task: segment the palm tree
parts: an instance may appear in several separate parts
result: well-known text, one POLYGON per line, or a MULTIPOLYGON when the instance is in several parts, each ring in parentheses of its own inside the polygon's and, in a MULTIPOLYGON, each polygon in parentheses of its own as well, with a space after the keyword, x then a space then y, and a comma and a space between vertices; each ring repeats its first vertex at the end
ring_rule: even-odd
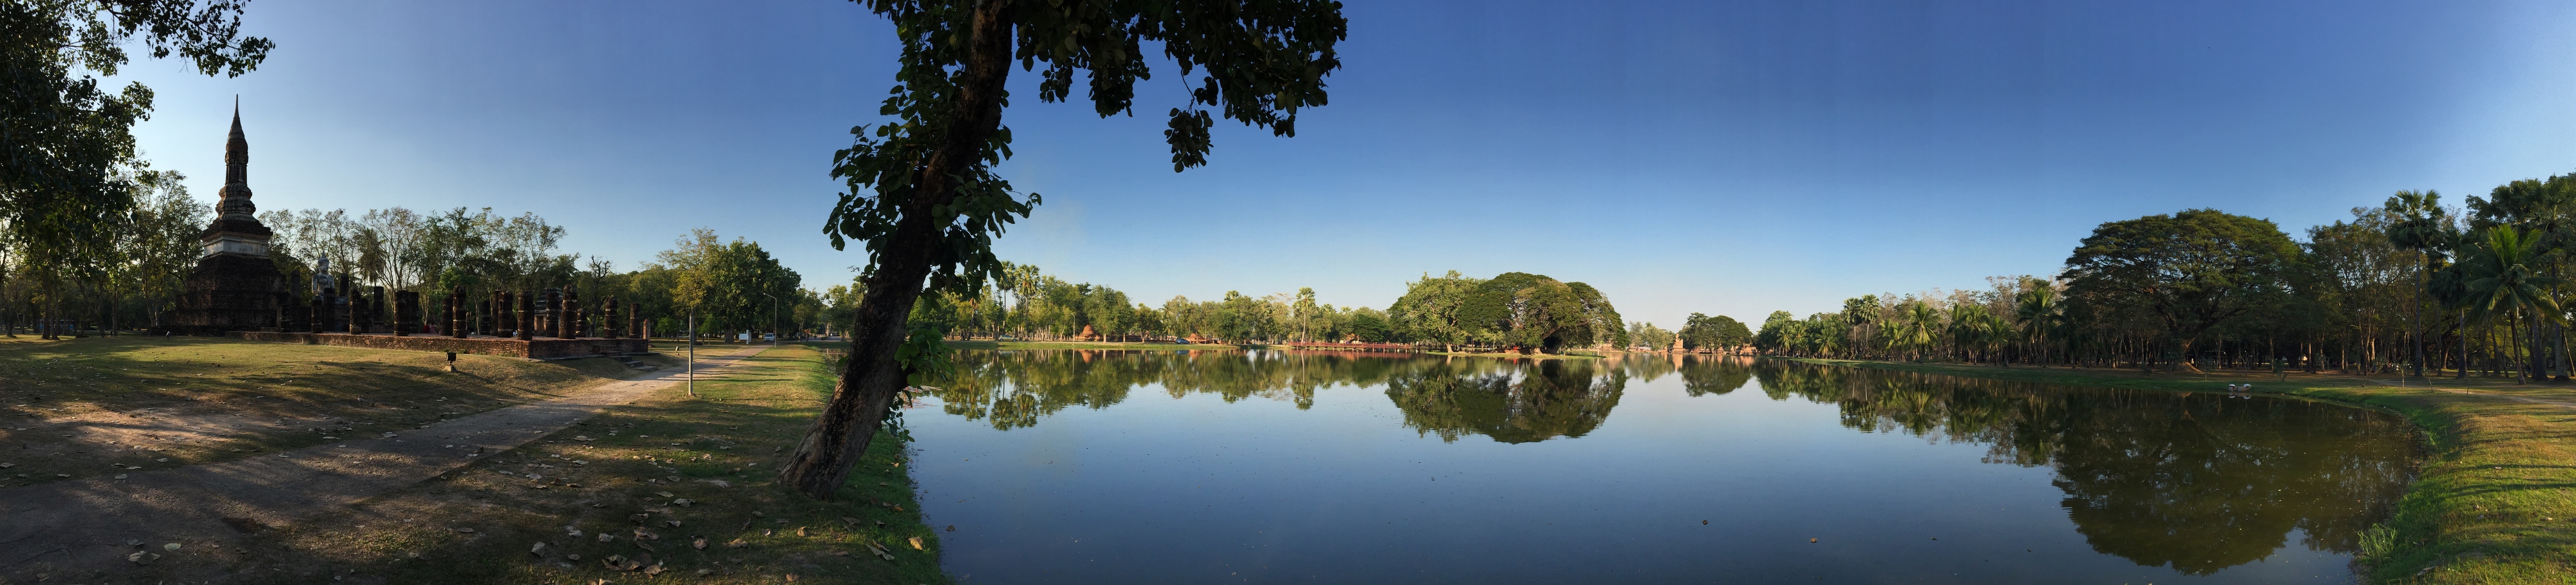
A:
POLYGON ((2015 312, 2020 322, 2022 340, 2040 351, 2039 363, 2043 365, 2047 362, 2046 348, 2052 333, 2063 318, 2059 304, 2059 296, 2051 283, 2031 278, 2024 290, 2016 296, 2015 312))
POLYGON ((2004 326, 1983 304, 1965 303, 1954 308, 1950 314, 1950 335, 1964 362, 1970 352, 1990 358, 1994 342, 2003 338, 2004 326))
POLYGON ((1921 301, 1910 301, 1906 305, 1890 341, 1891 349, 1904 349, 1912 351, 1918 361, 1924 351, 1934 346, 1940 336, 1942 317, 1938 310, 1921 301))
POLYGON ((2393 244, 2400 248, 2417 252, 2421 260, 2417 274, 2418 286, 2414 288, 2415 298, 2411 305, 2409 322, 2415 374, 2422 377, 2425 358, 2422 315, 2423 295, 2429 275, 2447 261, 2448 244, 2454 240, 2450 219, 2438 203, 2439 193, 2429 190, 2424 192, 2400 191, 2386 201, 2385 210, 2398 218, 2388 225, 2386 233, 2393 244))
MULTIPOLYGON (((2469 264, 2468 288, 2471 317, 2483 321, 2490 320, 2499 315, 2507 316, 2508 332, 2519 344, 2526 332, 2521 326, 2527 316, 2532 328, 2527 332, 2536 334, 2537 327, 2544 321, 2555 323, 2562 321, 2559 306, 2542 288, 2560 283, 2558 278, 2540 275, 2540 242, 2533 234, 2504 226, 2493 226, 2484 230, 2480 255, 2469 264)), ((2517 384, 2525 383, 2530 363, 2527 355, 2519 355, 2521 362, 2517 370, 2517 384)))

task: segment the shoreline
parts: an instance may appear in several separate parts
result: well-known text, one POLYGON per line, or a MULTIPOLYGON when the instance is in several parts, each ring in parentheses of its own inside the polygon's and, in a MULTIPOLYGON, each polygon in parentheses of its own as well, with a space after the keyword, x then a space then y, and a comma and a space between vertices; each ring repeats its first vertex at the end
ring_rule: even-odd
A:
POLYGON ((2512 384, 2477 377, 2466 380, 2408 380, 2409 387, 2363 377, 2293 373, 2285 379, 2268 372, 2161 373, 2150 376, 2131 370, 1888 362, 1813 358, 1772 358, 1815 364, 2066 385, 2181 392, 2220 392, 2225 383, 2253 382, 2257 394, 2295 397, 2390 412, 2413 423, 2428 441, 2420 468, 2391 517, 2382 523, 2389 531, 2377 551, 2369 540, 2355 556, 2356 576, 2370 583, 2527 583, 2576 581, 2576 467, 2567 463, 2576 457, 2576 385, 2512 384))

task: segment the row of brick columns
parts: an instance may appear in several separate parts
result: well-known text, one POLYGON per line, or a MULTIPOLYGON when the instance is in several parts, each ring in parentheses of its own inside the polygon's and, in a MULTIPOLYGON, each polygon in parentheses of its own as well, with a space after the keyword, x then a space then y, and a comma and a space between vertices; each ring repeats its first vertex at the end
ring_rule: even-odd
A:
POLYGON ((640 316, 631 311, 621 311, 620 302, 614 298, 607 299, 596 313, 583 306, 576 292, 566 289, 547 288, 536 292, 494 290, 488 299, 469 307, 462 292, 452 292, 448 297, 444 321, 451 336, 461 338, 473 333, 529 340, 539 337, 562 338, 596 337, 614 339, 624 337, 642 338, 647 334, 640 316), (607 326, 594 328, 589 324, 593 316, 599 317, 607 326), (621 313, 624 317, 623 327, 619 326, 621 313))

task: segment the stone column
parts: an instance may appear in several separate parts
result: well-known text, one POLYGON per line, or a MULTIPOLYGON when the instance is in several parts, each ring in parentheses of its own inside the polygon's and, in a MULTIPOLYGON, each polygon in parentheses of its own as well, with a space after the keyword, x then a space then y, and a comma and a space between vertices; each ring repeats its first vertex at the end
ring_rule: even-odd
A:
POLYGON ((424 317, 421 313, 419 292, 414 291, 396 291, 394 295, 393 312, 393 333, 397 336, 408 336, 420 326, 424 317))
POLYGON ((369 286, 366 290, 366 307, 363 313, 367 326, 360 331, 372 333, 374 328, 388 324, 388 305, 385 286, 369 286))
POLYGON ((535 296, 523 290, 518 296, 516 332, 516 338, 523 341, 532 340, 534 332, 535 296))
POLYGON ((338 301, 340 305, 336 306, 338 325, 337 329, 342 332, 355 334, 364 331, 358 327, 359 317, 358 312, 363 305, 362 292, 348 273, 344 272, 339 276, 340 290, 338 301))
POLYGON ((649 339, 650 335, 645 326, 640 314, 640 310, 631 308, 627 311, 628 327, 628 332, 638 339, 649 339))
POLYGON ((461 306, 463 299, 461 291, 452 290, 446 302, 446 333, 451 337, 465 337, 464 320, 464 313, 461 306))
POLYGON ((583 337, 586 316, 575 289, 568 287, 564 290, 562 304, 560 310, 564 322, 560 328, 561 337, 568 338, 578 338, 583 337))
POLYGON ((620 306, 618 298, 612 297, 604 301, 604 314, 601 329, 602 333, 601 337, 615 339, 620 337, 620 324, 618 319, 620 306))
POLYGON ((515 337, 522 328, 517 326, 520 321, 521 312, 517 310, 519 295, 505 290, 496 292, 496 297, 499 301, 495 308, 495 317, 497 321, 495 325, 496 336, 509 337, 515 337))

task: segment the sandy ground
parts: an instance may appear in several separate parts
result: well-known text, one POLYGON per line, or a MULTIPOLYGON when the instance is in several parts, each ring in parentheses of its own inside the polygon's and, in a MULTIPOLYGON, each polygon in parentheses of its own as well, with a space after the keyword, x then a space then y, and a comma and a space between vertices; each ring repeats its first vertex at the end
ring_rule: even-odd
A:
MULTIPOLYGON (((653 391, 684 383, 683 368, 669 368, 639 379, 609 383, 564 398, 498 409, 409 430, 346 437, 345 441, 238 460, 146 471, 138 461, 129 473, 0 489, 0 584, 36 571, 60 577, 82 574, 106 577, 141 564, 163 562, 226 563, 240 536, 271 526, 284 525, 450 472, 485 454, 507 450, 563 429, 610 406, 628 403, 653 391)), ((211 420, 156 414, 112 415, 126 420, 107 429, 89 425, 82 431, 115 435, 83 438, 120 444, 201 439, 251 427, 338 426, 332 421, 211 420)), ((698 376, 720 376, 736 369, 732 363, 763 348, 747 347, 725 356, 701 359, 698 376)))

